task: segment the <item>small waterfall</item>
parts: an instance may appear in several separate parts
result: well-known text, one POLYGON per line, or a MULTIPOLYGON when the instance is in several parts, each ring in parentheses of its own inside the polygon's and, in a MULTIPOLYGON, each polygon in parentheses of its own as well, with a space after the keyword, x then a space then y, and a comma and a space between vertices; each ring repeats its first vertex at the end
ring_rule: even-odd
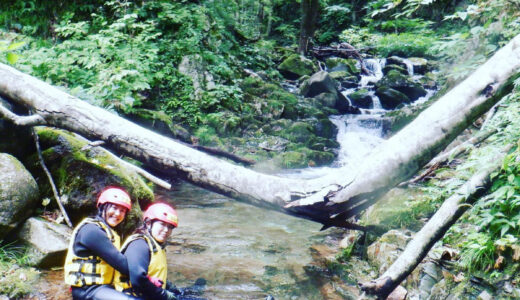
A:
POLYGON ((403 57, 401 61, 406 65, 408 74, 413 77, 414 75, 414 70, 413 63, 408 59, 404 58, 403 57))
POLYGON ((369 75, 363 75, 361 78, 359 85, 362 87, 366 87, 369 83, 373 83, 378 81, 383 77, 383 73, 382 69, 383 69, 386 63, 386 59, 365 59, 364 61, 366 67, 371 74, 369 75))
POLYGON ((336 163, 338 166, 353 165, 359 162, 363 157, 369 153, 378 145, 383 141, 383 133, 381 119, 372 115, 343 115, 339 116, 331 116, 330 119, 338 128, 337 140, 340 145, 340 149, 336 163))

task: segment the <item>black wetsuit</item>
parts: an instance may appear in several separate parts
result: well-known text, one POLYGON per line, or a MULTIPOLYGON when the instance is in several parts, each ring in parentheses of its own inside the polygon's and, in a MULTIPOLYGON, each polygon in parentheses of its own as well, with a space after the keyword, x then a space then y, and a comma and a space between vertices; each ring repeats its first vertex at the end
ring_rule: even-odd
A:
MULTIPOLYGON (((78 231, 73 246, 73 250, 76 255, 81 257, 98 256, 105 261, 115 269, 119 271, 123 274, 128 274, 128 264, 125 256, 119 252, 109 239, 105 231, 100 227, 94 224, 86 223, 78 231)), ((133 297, 117 291, 110 285, 93 285, 81 287, 72 287, 72 295, 74 300, 117 300, 140 299, 140 298, 133 297)), ((104 222, 100 217, 95 218, 104 222)))
POLYGON ((132 285, 132 288, 136 294, 143 295, 143 298, 149 300, 167 300, 172 298, 169 292, 162 288, 154 285, 147 277, 151 257, 150 252, 150 248, 145 240, 140 238, 129 243, 124 253, 127 259, 129 268, 130 281, 132 285))

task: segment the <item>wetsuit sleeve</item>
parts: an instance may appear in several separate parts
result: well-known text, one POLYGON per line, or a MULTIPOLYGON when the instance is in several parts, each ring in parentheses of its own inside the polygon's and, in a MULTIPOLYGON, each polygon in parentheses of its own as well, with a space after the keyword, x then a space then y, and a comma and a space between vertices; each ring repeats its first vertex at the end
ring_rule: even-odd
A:
POLYGON ((74 250, 77 255, 85 257, 85 256, 94 255, 101 257, 106 262, 124 275, 128 275, 128 267, 126 257, 122 254, 119 251, 112 243, 103 229, 94 224, 85 224, 78 232, 74 246, 74 250))
POLYGON ((148 280, 148 269, 150 262, 150 250, 147 242, 143 239, 137 239, 128 245, 124 254, 127 258, 129 269, 130 280, 133 288, 136 292, 142 293, 146 299, 156 299, 165 300, 169 299, 166 290, 156 286, 148 280))

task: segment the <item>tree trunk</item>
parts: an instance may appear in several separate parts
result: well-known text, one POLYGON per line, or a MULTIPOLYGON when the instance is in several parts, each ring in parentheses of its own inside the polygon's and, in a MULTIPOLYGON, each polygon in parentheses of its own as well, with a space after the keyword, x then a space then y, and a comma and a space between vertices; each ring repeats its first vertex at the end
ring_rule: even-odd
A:
POLYGON ((410 177, 444 148, 461 132, 477 118, 493 105, 496 100, 487 91, 502 85, 520 66, 520 35, 498 52, 471 76, 423 112, 410 124, 384 143, 357 167, 353 170, 346 168, 335 169, 325 177, 309 180, 289 179, 260 173, 215 158, 136 125, 111 113, 80 100, 31 76, 22 73, 9 66, 0 64, 0 93, 12 101, 26 106, 42 117, 48 125, 76 132, 93 140, 103 140, 112 148, 138 160, 154 169, 175 174, 191 183, 251 204, 270 208, 316 221, 328 226, 343 226, 345 220, 358 213, 376 201, 378 197, 394 186, 410 177), (485 88, 487 93, 480 94, 485 88))
POLYGON ((302 20, 300 26, 300 34, 298 51, 301 55, 305 55, 307 53, 309 41, 313 36, 316 29, 316 22, 319 12, 319 0, 301 0, 302 20))
POLYGON ((501 167, 503 159, 505 155, 511 147, 507 147, 505 151, 490 161, 492 165, 474 175, 449 198, 448 198, 434 215, 423 227, 408 244, 406 248, 397 259, 386 271, 383 275, 373 281, 361 284, 361 288, 371 294, 375 295, 380 299, 386 299, 389 294, 409 275, 424 258, 432 247, 463 214, 470 206, 465 204, 470 204, 484 192, 486 191, 490 181, 490 174, 501 167))

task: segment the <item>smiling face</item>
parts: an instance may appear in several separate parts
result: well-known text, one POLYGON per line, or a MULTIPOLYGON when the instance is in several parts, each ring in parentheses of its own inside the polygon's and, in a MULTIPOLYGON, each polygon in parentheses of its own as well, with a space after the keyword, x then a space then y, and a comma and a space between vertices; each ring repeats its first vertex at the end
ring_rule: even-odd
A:
POLYGON ((105 214, 104 216, 105 220, 109 226, 114 227, 120 224, 124 219, 126 215, 127 209, 124 207, 119 205, 113 204, 107 204, 107 206, 105 210, 105 214))
POLYGON ((166 241, 170 235, 174 227, 174 226, 159 220, 156 220, 152 222, 151 233, 152 236, 157 242, 162 243, 166 241))

